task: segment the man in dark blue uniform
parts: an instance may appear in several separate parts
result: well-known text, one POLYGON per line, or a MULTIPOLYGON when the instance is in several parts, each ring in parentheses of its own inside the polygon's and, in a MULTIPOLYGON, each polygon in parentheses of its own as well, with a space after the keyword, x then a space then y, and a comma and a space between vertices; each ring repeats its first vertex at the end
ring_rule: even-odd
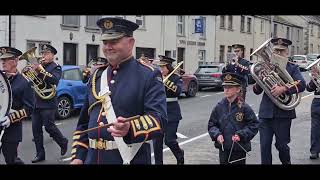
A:
MULTIPOLYGON (((46 130, 54 140, 61 148, 61 155, 65 155, 67 151, 68 143, 68 139, 61 134, 60 130, 56 126, 54 122, 55 120, 55 115, 57 104, 57 99, 56 95, 48 99, 44 99, 36 93, 36 105, 35 110, 32 116, 32 128, 36 150, 36 157, 32 160, 32 164, 38 162, 45 160, 45 150, 43 144, 43 135, 42 126, 44 126, 46 130)), ((32 64, 33 68, 38 72, 38 78, 42 79, 48 86, 57 86, 61 77, 61 66, 54 62, 54 56, 58 51, 51 45, 46 44, 42 46, 42 59, 41 64, 32 64)))
POLYGON ((161 72, 155 69, 143 61, 139 61, 133 57, 132 52, 135 40, 132 33, 139 27, 137 24, 127 20, 118 18, 102 18, 96 23, 102 30, 101 40, 103 41, 102 50, 109 64, 103 67, 99 67, 92 75, 87 85, 89 93, 85 103, 81 111, 76 130, 73 137, 72 161, 71 164, 121 164, 125 163, 136 164, 151 164, 151 153, 150 144, 145 142, 162 134, 162 128, 167 119, 165 89, 162 80, 161 72), (110 97, 116 118, 113 126, 109 128, 99 128, 86 133, 80 132, 88 129, 112 122, 112 119, 106 119, 107 114, 112 110, 105 110, 102 105, 104 103, 103 98, 99 94, 106 88, 111 92, 110 97), (120 153, 120 148, 114 138, 119 137, 127 144, 143 143, 134 158, 129 162, 124 162, 120 153), (141 116, 129 122, 124 122, 125 119, 137 115, 141 116))
POLYGON ((3 69, 8 78, 12 91, 12 106, 8 115, 0 119, 0 126, 4 127, 4 134, 2 140, 2 145, 1 149, 7 164, 23 164, 23 162, 17 155, 18 144, 22 141, 22 121, 30 117, 34 108, 34 92, 31 87, 31 83, 26 80, 23 75, 18 72, 17 67, 19 57, 22 53, 17 49, 10 47, 0 47, 1 53, 0 60, 1 58, 3 69), (19 159, 19 162, 15 161, 19 159))
MULTIPOLYGON (((266 93, 264 93, 262 99, 260 106, 259 113, 259 118, 261 123, 259 129, 260 136, 261 156, 261 160, 262 164, 272 164, 272 153, 271 148, 273 137, 275 134, 276 140, 275 146, 279 152, 279 157, 282 164, 291 164, 290 153, 290 149, 288 145, 290 141, 290 131, 292 119, 296 118, 295 109, 291 110, 285 110, 281 109, 276 105, 272 101, 266 93)), ((288 62, 286 66, 286 69, 295 82, 295 86, 288 87, 279 85, 275 85, 272 89, 271 92, 274 97, 278 96, 284 93, 293 94, 303 92, 305 89, 306 85, 305 81, 300 72, 298 66, 288 62)), ((293 43, 289 40, 281 38, 275 38, 270 41, 273 43, 273 50, 275 53, 287 58, 288 56, 288 46, 293 43)), ((263 93, 263 89, 256 83, 253 87, 253 92, 257 95, 263 93)))
MULTIPOLYGON (((177 164, 181 165, 184 164, 184 152, 179 146, 177 139, 177 135, 176 135, 179 123, 182 118, 181 113, 180 107, 178 102, 178 98, 182 91, 182 86, 183 82, 179 74, 175 73, 170 76, 168 80, 164 83, 166 91, 167 110, 168 118, 168 122, 165 127, 164 135, 165 143, 170 149, 174 155, 177 161, 177 164)), ((165 56, 159 55, 160 61, 158 65, 160 66, 161 72, 165 79, 175 68, 171 65, 175 60, 171 58, 165 56)), ((153 139, 155 164, 163 164, 163 135, 159 138, 154 140, 153 139)))
POLYGON ((258 127, 259 123, 255 114, 251 107, 248 104, 244 103, 240 97, 241 87, 240 87, 242 83, 245 83, 245 79, 240 75, 233 73, 226 72, 221 77, 223 81, 224 93, 225 97, 221 101, 217 103, 212 112, 208 124, 208 132, 212 140, 215 141, 215 147, 219 149, 219 154, 220 164, 228 164, 234 161, 234 164, 245 164, 246 153, 251 150, 251 141, 258 132, 258 127), (230 160, 229 158, 230 152, 231 153, 230 160))
MULTIPOLYGON (((318 82, 317 84, 319 85, 319 79, 314 79, 314 81, 310 80, 306 87, 307 91, 312 92, 314 92, 314 98, 312 102, 311 109, 311 134, 310 139, 311 141, 310 154, 311 152, 310 159, 317 159, 319 158, 320 148, 320 89, 318 89, 316 84, 313 81, 318 82)), ((318 64, 316 64, 311 70, 312 77, 318 77, 320 73, 318 66, 318 64)), ((316 58, 319 59, 320 55, 316 58)))
POLYGON ((228 72, 235 73, 243 76, 245 80, 245 83, 242 83, 242 90, 241 90, 243 101, 245 101, 246 93, 246 89, 248 85, 248 74, 250 73, 249 66, 250 64, 248 60, 244 59, 244 52, 245 48, 244 45, 239 44, 235 44, 233 45, 232 45, 234 53, 236 55, 233 60, 235 62, 228 63, 224 69, 223 68, 223 73, 228 72))

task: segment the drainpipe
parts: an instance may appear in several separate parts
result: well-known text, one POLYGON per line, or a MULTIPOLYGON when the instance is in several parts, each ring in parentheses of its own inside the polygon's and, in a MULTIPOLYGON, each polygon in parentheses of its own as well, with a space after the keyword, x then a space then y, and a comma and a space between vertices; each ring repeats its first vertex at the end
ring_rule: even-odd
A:
POLYGON ((9 15, 9 24, 8 22, 9 26, 9 33, 8 31, 9 35, 9 47, 11 47, 11 15, 9 15))

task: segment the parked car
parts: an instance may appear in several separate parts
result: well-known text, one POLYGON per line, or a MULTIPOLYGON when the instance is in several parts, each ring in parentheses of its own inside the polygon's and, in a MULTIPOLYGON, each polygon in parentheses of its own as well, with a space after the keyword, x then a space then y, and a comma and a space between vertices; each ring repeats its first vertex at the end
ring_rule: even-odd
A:
POLYGON ((188 97, 194 97, 198 91, 198 80, 196 76, 192 74, 185 74, 185 71, 181 69, 180 72, 181 78, 182 76, 183 86, 182 93, 183 93, 188 97))
POLYGON ((66 65, 62 66, 62 74, 61 78, 57 87, 57 93, 58 101, 56 115, 58 119, 64 119, 69 118, 73 110, 78 109, 82 107, 86 96, 87 94, 87 88, 86 84, 82 81, 83 77, 82 72, 82 68, 79 66, 66 65))
POLYGON ((292 62, 297 65, 299 66, 300 70, 304 71, 308 65, 309 64, 308 62, 307 55, 293 55, 291 58, 291 62, 292 62))
MULTIPOLYGON (((184 94, 188 97, 192 97, 196 96, 196 95, 198 91, 198 80, 196 76, 192 74, 186 74, 184 70, 182 69, 180 69, 178 73, 181 75, 183 83, 183 87, 182 92, 184 94)), ((157 60, 149 59, 152 61, 152 65, 155 67, 159 68, 157 64, 158 64, 159 61, 157 60)))
POLYGON ((317 59, 317 58, 320 54, 307 54, 307 58, 308 64, 310 64, 317 59))
POLYGON ((223 67, 226 65, 219 63, 215 63, 217 64, 211 63, 213 64, 204 65, 200 65, 194 74, 198 79, 199 85, 199 90, 206 87, 211 87, 222 88, 222 81, 220 78, 220 77, 222 74, 223 67))

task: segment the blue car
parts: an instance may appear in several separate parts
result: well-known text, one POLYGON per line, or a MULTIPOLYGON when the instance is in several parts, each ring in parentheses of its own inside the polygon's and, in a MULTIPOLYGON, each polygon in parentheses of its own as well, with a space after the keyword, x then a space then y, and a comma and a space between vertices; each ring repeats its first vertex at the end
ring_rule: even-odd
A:
POLYGON ((81 67, 77 66, 69 65, 66 65, 62 66, 62 74, 61 78, 57 87, 57 93, 58 101, 56 115, 58 119, 64 119, 69 118, 73 110, 81 108, 83 106, 85 98, 88 92, 87 93, 87 88, 86 83, 83 82, 83 78, 82 71, 81 67))

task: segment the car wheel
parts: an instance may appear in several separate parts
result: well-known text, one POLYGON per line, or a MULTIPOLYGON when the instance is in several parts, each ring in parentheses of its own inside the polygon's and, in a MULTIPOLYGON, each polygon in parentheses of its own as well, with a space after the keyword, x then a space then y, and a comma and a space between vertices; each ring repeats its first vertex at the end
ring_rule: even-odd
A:
POLYGON ((193 81, 191 81, 188 86, 188 91, 187 89, 186 96, 189 97, 194 97, 196 95, 197 91, 197 84, 193 81))
POLYGON ((72 104, 70 98, 66 97, 67 96, 63 96, 58 98, 57 116, 60 119, 65 119, 69 117, 70 117, 71 113, 71 108, 72 104))

